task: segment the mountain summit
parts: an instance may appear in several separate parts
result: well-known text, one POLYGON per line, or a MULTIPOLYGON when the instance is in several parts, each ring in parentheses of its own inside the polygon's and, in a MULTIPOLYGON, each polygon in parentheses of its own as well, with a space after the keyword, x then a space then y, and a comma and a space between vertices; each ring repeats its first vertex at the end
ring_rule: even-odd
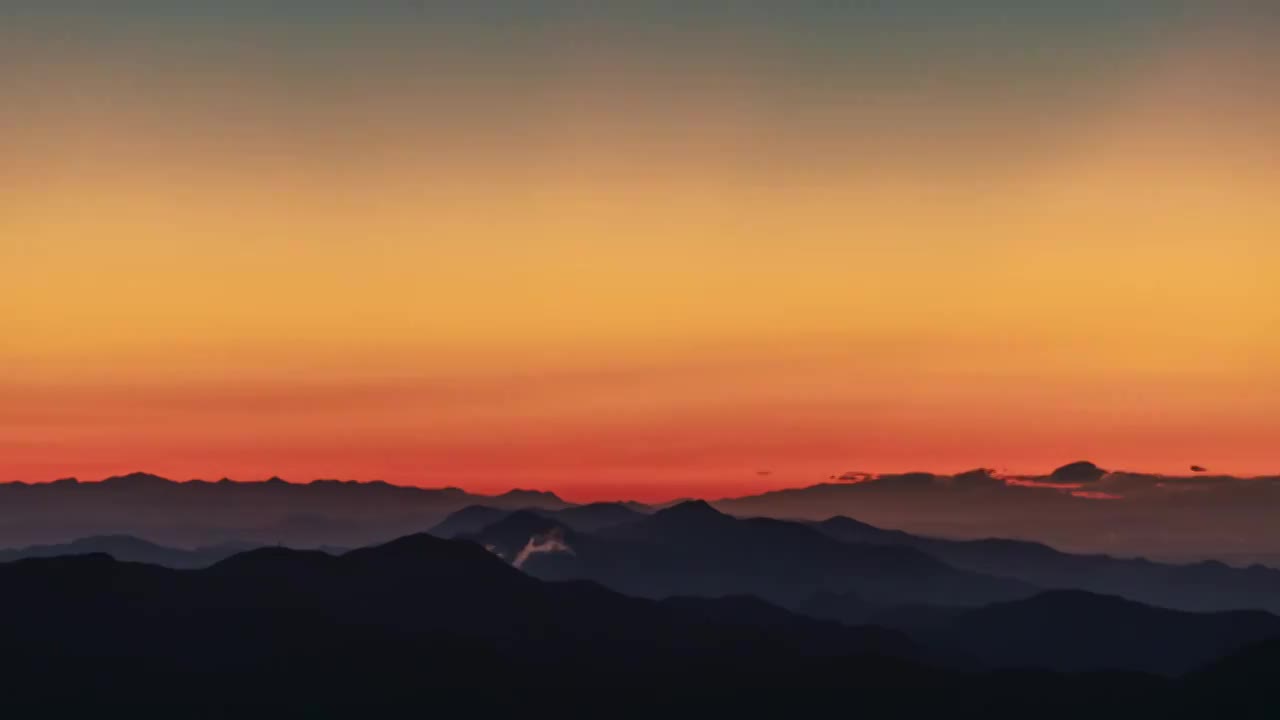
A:
POLYGON ((684 519, 695 520, 721 518, 727 518, 731 516, 714 508, 711 504, 704 500, 697 499, 685 501, 660 510, 653 514, 653 519, 670 520, 684 519))
POLYGON ((104 479, 101 483, 120 486, 158 486, 172 483, 172 481, 161 476, 141 471, 136 471, 125 475, 113 476, 104 479))
POLYGON ((1067 483, 1092 483, 1102 479, 1108 472, 1090 461, 1078 461, 1055 469, 1049 476, 1052 481, 1067 483))

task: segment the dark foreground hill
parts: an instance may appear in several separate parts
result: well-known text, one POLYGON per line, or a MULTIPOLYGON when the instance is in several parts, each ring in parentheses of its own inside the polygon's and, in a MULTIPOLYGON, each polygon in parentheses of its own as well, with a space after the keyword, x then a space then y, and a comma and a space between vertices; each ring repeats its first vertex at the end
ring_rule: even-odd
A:
MULTIPOLYGON (((981 711, 988 716, 1129 717, 1191 709, 1188 699, 1212 699, 1215 674, 1197 675, 1193 693, 1186 682, 1127 672, 1060 674, 1045 671, 981 672, 939 661, 936 654, 896 632, 808 619, 752 598, 686 598, 657 601, 626 597, 589 582, 545 582, 528 576, 476 544, 417 535, 340 555, 273 548, 243 552, 202 570, 175 570, 92 555, 34 559, 0 564, 0 687, 7 708, 26 716, 82 711, 153 710, 171 715, 318 716, 423 713, 460 703, 471 712, 597 712, 607 702, 613 715, 661 712, 678 716, 730 711, 813 712, 838 702, 861 713, 932 717, 939 712, 981 711)), ((1244 707, 1266 707, 1269 696, 1236 682, 1233 698, 1244 707)))
POLYGON ((708 605, 697 609, 626 597, 590 583, 546 583, 525 575, 477 545, 418 535, 340 555, 272 548, 241 553, 203 570, 179 571, 92 555, 26 560, 0 565, 0 616, 9 619, 0 630, 7 657, 29 668, 103 664, 117 669, 132 666, 137 672, 273 672, 282 667, 320 672, 339 666, 383 666, 390 655, 450 679, 484 685, 490 673, 528 671, 550 664, 571 667, 589 660, 592 671, 625 677, 628 673, 657 671, 674 664, 723 663, 744 659, 767 666, 787 658, 911 658, 913 645, 897 633, 800 618, 789 624, 764 627, 742 622, 732 600, 708 605))
POLYGON ((342 716, 380 711, 423 713, 451 702, 476 712, 505 705, 507 709, 561 711, 612 687, 637 695, 635 703, 667 703, 702 697, 738 703, 744 689, 767 687, 792 693, 864 687, 891 700, 895 688, 952 684, 950 674, 919 665, 914 645, 900 634, 871 628, 860 629, 797 616, 748 598, 661 602, 625 597, 588 582, 548 583, 527 576, 477 545, 419 535, 340 555, 272 548, 241 553, 206 569, 185 571, 117 561, 103 555, 31 559, 0 565, 0 647, 0 688, 7 709, 46 716, 79 710, 100 713, 126 706, 170 712, 273 716, 278 713, 342 716))
POLYGON ((930 606, 870 608, 850 598, 831 595, 816 597, 806 610, 810 615, 854 623, 869 623, 902 630, 943 657, 962 658, 973 667, 1038 669, 1068 672, 1119 670, 1178 675, 1198 669, 1260 641, 1280 637, 1280 617, 1261 611, 1194 613, 1149 606, 1121 598, 1078 591, 1049 591, 1027 599, 970 609, 930 606))

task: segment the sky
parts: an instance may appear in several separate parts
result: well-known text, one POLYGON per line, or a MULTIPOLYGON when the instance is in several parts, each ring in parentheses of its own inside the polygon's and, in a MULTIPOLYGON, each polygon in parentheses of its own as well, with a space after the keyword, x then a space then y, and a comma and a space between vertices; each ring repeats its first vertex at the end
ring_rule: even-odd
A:
POLYGON ((1112 468, 1173 473, 1197 464, 1242 476, 1280 471, 1280 44, 1280 14, 1262 3, 1116 2, 665 2, 15 2, 0 7, 0 480, 94 479, 139 469, 177 478, 349 478, 490 491, 539 486, 573 499, 717 497, 816 483, 844 472, 958 471, 979 466, 1032 474, 1081 458, 1112 468))

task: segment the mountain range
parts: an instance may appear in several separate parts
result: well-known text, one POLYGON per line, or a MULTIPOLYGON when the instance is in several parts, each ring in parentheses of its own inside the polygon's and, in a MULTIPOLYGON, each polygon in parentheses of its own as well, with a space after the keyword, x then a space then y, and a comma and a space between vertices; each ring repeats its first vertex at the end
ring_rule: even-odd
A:
MULTIPOLYGON (((1280 567, 1280 526, 1272 521, 1280 505, 1280 477, 1243 478, 1199 472, 1184 477, 1110 471, 1084 461, 1071 463, 1043 476, 1010 476, 984 468, 952 475, 844 473, 820 484, 710 501, 715 508, 735 516, 821 521, 841 514, 883 528, 897 528, 921 537, 963 540, 998 538, 1043 543, 1072 554, 1137 557, 1182 564, 1212 560, 1240 567, 1258 564, 1280 567)), ((496 495, 473 494, 458 488, 422 488, 385 483, 330 480, 296 483, 274 478, 260 482, 190 480, 176 482, 140 471, 90 483, 67 479, 46 483, 0 482, 0 548, 60 543, 91 536, 127 534, 176 547, 214 546, 229 542, 264 545, 360 547, 430 528, 458 510, 474 505, 505 509, 559 510, 580 506, 544 490, 514 490, 496 495)), ((654 505, 615 501, 588 505, 579 528, 590 531, 624 518, 627 511, 650 513, 679 501, 654 505)))
POLYGON ((1099 554, 1069 554, 1037 542, 1002 539, 954 540, 918 536, 895 530, 885 530, 840 515, 812 525, 829 536, 851 542, 910 547, 926 553, 954 567, 965 570, 1018 579, 1046 589, 1076 589, 1121 596, 1142 602, 1186 610, 1201 611, 1260 608, 1280 613, 1280 570, 1255 564, 1243 569, 1212 561, 1184 564, 1155 562, 1141 558, 1120 558, 1099 554))
POLYGON ((739 519, 723 514, 702 501, 689 501, 587 534, 543 514, 523 512, 511 514, 477 533, 462 536, 487 547, 536 576, 551 579, 591 579, 628 594, 650 597, 681 595, 711 596, 749 594, 794 608, 820 589, 852 592, 882 605, 940 599, 949 604, 967 605, 1025 596, 1035 589, 1018 581, 959 571, 919 551, 909 548, 840 542, 800 523, 763 518, 739 519))
MULTIPOLYGON (((761 709, 751 693, 801 691, 804 701, 832 703, 854 694, 861 708, 941 712, 972 702, 1001 712, 1131 717, 1136 710, 1174 716, 1220 707, 1224 687, 1243 713, 1275 709, 1260 680, 1277 655, 1277 570, 1206 563, 1183 565, 1062 552, 1044 544, 1008 539, 952 540, 887 529, 842 516, 815 521, 729 515, 723 506, 694 499, 659 508, 633 503, 570 504, 548 493, 528 491, 481 497, 454 490, 413 490, 376 483, 175 483, 147 474, 95 482, 0 487, 11 521, 20 507, 66 527, 178 528, 183 538, 221 534, 217 542, 181 548, 122 534, 103 534, 0 551, 0 641, 8 651, 0 663, 0 689, 12 703, 72 702, 86 708, 139 700, 172 708, 219 687, 219 698, 240 711, 279 707, 345 715, 381 702, 399 706, 419 701, 419 692, 486 691, 483 699, 511 703, 558 688, 626 688, 653 703, 714 699, 719 708, 761 709), (297 550, 265 541, 267 528, 311 545, 297 550), (409 526, 414 532, 380 543, 359 540, 409 526)), ((23 532, 21 519, 3 532, 23 532)))
POLYGON ((1148 604, 1190 611, 1262 609, 1280 613, 1280 571, 1259 565, 1239 569, 1215 562, 1179 564, 1061 552, 1041 543, 999 539, 962 541, 925 537, 879 528, 843 516, 812 523, 764 518, 739 519, 720 512, 704 502, 691 501, 649 514, 602 505, 575 507, 572 512, 581 517, 600 509, 591 533, 564 511, 512 511, 475 506, 461 510, 431 530, 442 537, 468 537, 513 559, 530 539, 554 531, 575 551, 572 555, 539 552, 526 569, 552 577, 589 577, 627 592, 645 595, 716 591, 753 593, 796 607, 813 592, 842 592, 853 606, 873 609, 881 605, 920 601, 956 605, 969 605, 1027 596, 1035 590, 1073 589, 1123 597, 1148 604), (892 585, 872 583, 867 568, 889 567, 896 575, 892 585), (804 572, 822 574, 822 581, 779 583, 779 577, 797 578, 804 572), (855 566, 864 569, 861 581, 852 580, 847 570, 822 569, 824 563, 840 568, 855 566), (620 520, 612 526, 602 524, 604 516, 620 520), (836 575, 846 574, 843 590, 836 575), (860 587, 854 601, 853 585, 860 587))
POLYGON ((559 509, 571 505, 547 491, 515 490, 495 496, 475 495, 457 488, 424 489, 378 482, 319 480, 304 484, 273 478, 261 482, 201 481, 176 482, 154 475, 138 472, 91 483, 68 479, 47 483, 0 483, 0 548, 62 543, 86 537, 125 534, 176 547, 194 547, 236 543, 306 547, 330 546, 355 547, 382 542, 431 527, 455 511, 476 503, 511 509, 536 508, 559 509))
POLYGON ((754 594, 801 608, 816 591, 843 595, 851 607, 917 602, 968 605, 1014 599, 1038 590, 1078 589, 1181 610, 1198 611, 1264 609, 1280 613, 1280 571, 1259 564, 1236 568, 1214 560, 1180 564, 1098 554, 1067 553, 1035 541, 995 538, 956 540, 886 529, 844 516, 805 521, 730 516, 723 510, 734 503, 690 501, 659 509, 637 503, 612 502, 575 505, 546 492, 520 490, 492 496, 477 496, 455 488, 419 489, 386 484, 324 481, 298 485, 275 479, 257 483, 173 481, 137 472, 92 483, 0 484, 0 547, 0 559, 103 551, 117 558, 179 568, 204 567, 241 549, 275 545, 329 549, 359 547, 426 530, 444 537, 466 536, 494 546, 513 560, 531 538, 557 525, 576 554, 568 558, 535 551, 527 570, 549 577, 590 577, 625 592, 648 596, 716 592, 754 594), (899 575, 872 578, 877 561, 899 575), (775 569, 795 582, 777 583, 775 569), (526 516, 498 526, 517 511, 526 516), (857 579, 848 567, 862 568, 857 579))
POLYGON ((144 563, 179 569, 189 569, 206 567, 238 553, 256 547, 250 544, 232 543, 190 549, 172 548, 127 535, 108 535, 82 538, 69 542, 0 550, 0 563, 29 558, 44 558, 101 554, 123 561, 144 563))
POLYGON ((614 684, 635 685, 660 677, 665 684, 690 682, 687 670, 713 668, 697 674, 705 680, 738 685, 737 674, 785 673, 802 680, 798 667, 875 665, 883 670, 911 666, 914 646, 899 633, 794 616, 749 599, 660 602, 627 597, 587 582, 547 583, 526 575, 475 544, 419 534, 338 555, 268 547, 241 553, 199 570, 178 570, 116 560, 101 554, 27 559, 0 565, 0 641, 7 648, 0 683, 23 691, 15 676, 43 687, 75 677, 75 690, 93 696, 147 683, 148 692, 166 692, 194 681, 234 677, 239 692, 276 692, 295 683, 317 684, 307 692, 324 693, 327 678, 336 690, 400 683, 411 676, 424 685, 483 687, 493 683, 518 686, 614 684))
POLYGON ((1273 521, 1280 508, 1280 476, 1241 477, 1192 471, 1189 475, 1168 475, 1105 469, 1086 461, 1072 462, 1044 475, 1011 475, 984 468, 953 474, 918 472, 882 474, 845 473, 815 485, 774 490, 750 496, 725 498, 714 503, 717 508, 739 517, 765 516, 818 521, 843 514, 877 526, 897 528, 919 535, 957 539, 996 537, 1040 541, 1071 553, 1137 556, 1182 563, 1213 559, 1243 565, 1258 563, 1280 567, 1280 525, 1273 521))
MULTIPOLYGON (((475 543, 418 534, 341 554, 269 547, 238 553, 202 569, 182 570, 116 560, 101 554, 33 558, 0 564, 0 644, 0 688, 10 709, 141 705, 151 710, 216 706, 231 714, 344 715, 383 707, 466 701, 474 711, 504 702, 512 711, 533 696, 573 708, 606 687, 630 699, 627 710, 682 712, 688 702, 712 701, 720 709, 760 711, 778 701, 795 711, 844 701, 866 712, 920 713, 974 709, 1024 716, 1054 698, 1042 716, 1132 717, 1135 712, 1191 717, 1224 706, 1219 687, 1233 688, 1229 703, 1255 713, 1275 710, 1274 698, 1259 681, 1273 665, 1277 618, 1266 613, 1196 614, 1164 610, 1086 593, 1050 593, 940 616, 910 632, 810 618, 752 597, 677 597, 660 600, 629 597, 588 581, 541 581, 475 543)), ((663 523, 705 509, 676 509, 663 523)), ((647 536, 653 525, 618 533, 647 536)))

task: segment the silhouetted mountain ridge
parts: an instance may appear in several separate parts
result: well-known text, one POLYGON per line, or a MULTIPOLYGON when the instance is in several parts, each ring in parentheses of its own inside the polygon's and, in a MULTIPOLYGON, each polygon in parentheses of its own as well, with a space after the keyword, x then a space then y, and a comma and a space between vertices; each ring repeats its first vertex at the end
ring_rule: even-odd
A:
POLYGON ((0 563, 31 557, 51 557, 72 555, 103 554, 122 561, 141 562, 173 568, 196 568, 209 566, 246 548, 233 544, 205 547, 189 550, 167 547, 128 535, 105 535, 78 539, 67 543, 31 546, 16 549, 0 550, 0 563))
POLYGON ((298 547, 368 545, 430 528, 458 509, 477 503, 507 509, 533 508, 556 510, 572 506, 553 493, 543 491, 518 490, 493 496, 470 494, 456 488, 423 488, 394 485, 382 481, 362 482, 327 480, 293 484, 276 477, 258 482, 188 480, 180 483, 141 471, 108 478, 100 482, 0 483, 0 546, 16 547, 63 543, 86 537, 117 534, 141 536, 167 546, 210 546, 230 541, 254 544, 281 544, 298 547))
MULTIPOLYGON (((0 484, 0 546, 18 547, 0 557, 104 550, 115 557, 179 567, 204 566, 239 548, 266 545, 301 547, 359 547, 430 529, 445 536, 474 535, 506 514, 520 509, 555 517, 565 528, 615 542, 629 541, 632 560, 642 556, 636 545, 648 544, 651 557, 643 562, 648 578, 672 593, 706 593, 714 590, 770 593, 762 578, 744 582, 744 566, 759 557, 780 565, 785 554, 832 555, 793 523, 763 519, 741 520, 723 511, 737 502, 682 501, 648 514, 643 506, 619 503, 567 504, 552 493, 522 489, 494 496, 475 496, 453 487, 430 489, 324 479, 309 483, 172 481, 140 471, 97 482, 70 481, 44 484, 0 484), (196 548, 163 553, 116 545, 110 548, 84 545, 85 539, 120 535, 143 537, 158 546, 196 548), (486 506, 471 519, 450 513, 474 505, 486 506), (698 566, 715 569, 702 584, 694 584, 698 566), (673 562, 684 566, 678 581, 668 571, 673 562), (661 557, 652 553, 659 544, 666 548, 661 557), (83 543, 77 547, 49 548, 73 542, 83 543), (695 557, 670 560, 673 555, 691 554, 695 557)), ((880 556, 881 572, 923 573, 927 561, 936 560, 954 571, 1025 583, 1030 589, 1078 588, 1186 610, 1213 610, 1257 607, 1280 611, 1280 572, 1261 566, 1235 568, 1212 562, 1181 565, 1089 555, 1069 555, 1042 543, 1000 539, 956 541, 885 530, 864 522, 832 520, 814 527, 823 534, 859 544, 897 547, 918 553, 865 552, 858 564, 867 569, 880 556)), ((950 478, 918 472, 901 481, 913 489, 962 484, 973 492, 1013 492, 985 469, 950 478)), ((554 559, 558 576, 575 577, 569 558, 546 555, 532 560, 534 573, 543 572, 554 559)), ((890 603, 929 601, 922 595, 939 590, 922 583, 909 598, 898 589, 888 594, 890 603)), ((842 492, 856 487, 864 500, 877 497, 875 487, 891 480, 831 486, 842 492)), ((608 585, 644 595, 644 583, 612 574, 608 585)), ((1001 599, 987 592, 961 598, 943 591, 941 601, 971 603, 1001 599)), ((858 595, 865 602, 881 603, 865 586, 821 588, 858 595)), ((767 597, 796 608, 804 599, 774 594, 767 597)), ((1123 476, 1112 472, 1094 484, 1108 484, 1123 476)), ((1217 478, 1200 477, 1196 483, 1219 483, 1217 478)), ((824 561, 807 562, 811 573, 824 561)))
POLYGON ((140 471, 136 471, 128 474, 117 476, 112 476, 104 479, 100 482, 105 485, 122 486, 133 486, 137 487, 156 486, 169 484, 173 482, 160 476, 140 471))
MULTIPOLYGON (((788 707, 809 701, 857 698, 859 709, 890 708, 1019 708, 1019 717, 1051 696, 1056 710, 1102 716, 1212 708, 1225 706, 1215 692, 1228 686, 1241 707, 1269 707, 1261 687, 1274 655, 1269 646, 1245 647, 1277 631, 1278 619, 1262 612, 1197 616, 1079 592, 1045 593, 1023 600, 943 613, 905 635, 892 629, 854 627, 799 615, 751 596, 669 598, 660 602, 623 596, 591 581, 547 582, 529 576, 478 544, 420 533, 338 555, 270 546, 236 554, 202 570, 174 570, 92 554, 0 563, 0 639, 7 651, 0 661, 0 682, 9 708, 35 698, 47 714, 52 702, 82 701, 91 708, 126 698, 190 703, 215 689, 220 702, 246 702, 249 715, 279 704, 320 703, 324 710, 420 702, 424 689, 477 688, 489 699, 518 688, 631 688, 674 709, 670 693, 722 698, 720 707, 752 707, 763 689, 786 692, 788 707), (1161 681, 1133 671, 1175 673, 1206 666, 1183 682, 1161 681), (1050 668, 1001 674, 996 668, 1050 668), (1089 674, 1058 675, 1053 669, 1089 674)), ((556 531, 588 552, 634 543, 580 533, 540 514, 518 512, 500 519, 515 540, 523 533, 556 531)), ((807 536, 794 529, 730 519, 735 534, 763 528, 768 538, 807 536)))
POLYGON ((558 510, 527 507, 516 510, 498 508, 485 505, 472 505, 453 513, 431 529, 431 533, 440 537, 450 538, 477 533, 515 512, 528 512, 554 519, 568 527, 582 531, 591 532, 632 520, 646 514, 629 504, 605 502, 570 506, 558 510))
MULTIPOLYGON (((912 548, 850 544, 831 538, 804 524, 765 518, 739 519, 719 512, 703 501, 690 501, 592 532, 579 531, 559 521, 559 513, 522 512, 509 514, 480 531, 459 536, 485 546, 538 577, 557 580, 590 579, 624 593, 645 597, 754 595, 789 608, 801 607, 813 593, 823 590, 855 592, 875 602, 889 604, 944 598, 945 602, 968 605, 1030 595, 1036 589, 1021 582, 959 571, 912 548)), ((467 516, 489 516, 470 509, 467 516)))
POLYGON ((1047 592, 1025 600, 994 604, 952 616, 943 626, 917 635, 922 640, 961 651, 983 663, 997 667, 1033 667, 1068 672, 1107 670, 1133 670, 1177 675, 1194 670, 1263 639, 1280 635, 1280 617, 1259 611, 1241 611, 1200 614, 1154 607, 1117 597, 1071 590, 1047 592))
POLYGON ((895 530, 886 530, 842 516, 812 524, 815 528, 835 538, 848 541, 915 548, 959 569, 1019 579, 1046 589, 1080 589, 1097 593, 1117 595, 1150 604, 1194 611, 1208 611, 1258 608, 1280 613, 1280 571, 1260 566, 1233 568, 1217 561, 1181 565, 1098 555, 1083 555, 1064 553, 1042 543, 1007 539, 951 540, 918 536, 895 530))
POLYGON ((831 476, 830 482, 715 500, 714 507, 739 517, 764 516, 819 520, 836 515, 852 516, 880 527, 894 527, 920 535, 961 539, 987 537, 1032 538, 1072 552, 1146 557, 1182 562, 1214 558, 1240 563, 1280 564, 1280 525, 1273 520, 1280 507, 1280 476, 1241 477, 1194 472, 1185 476, 1109 470, 1089 461, 1077 461, 1043 475, 1012 475, 981 468, 952 475, 920 472, 898 473, 847 473, 831 476))
MULTIPOLYGON (((268 547, 237 554, 206 569, 181 571, 116 561, 102 554, 29 560, 0 565, 0 585, 13 590, 0 597, 0 614, 24 616, 24 623, 4 625, 6 647, 42 658, 70 652, 87 641, 101 648, 121 647, 127 636, 131 655, 178 662, 193 669, 242 662, 238 654, 207 647, 208 655, 174 658, 169 653, 186 652, 169 645, 169 632, 196 633, 203 621, 235 611, 261 632, 271 633, 268 617, 280 610, 315 623, 317 632, 350 624, 400 633, 442 634, 471 639, 482 647, 492 643, 509 662, 528 662, 589 652, 600 661, 625 666, 658 658, 732 657, 725 652, 752 652, 761 660, 820 646, 843 656, 868 652, 873 638, 876 653, 887 649, 885 632, 870 633, 798 618, 788 631, 812 634, 806 638, 773 629, 743 631, 735 623, 716 620, 716 610, 693 613, 677 607, 622 596, 591 583, 545 583, 522 573, 475 544, 419 534, 339 555, 268 547), (106 612, 112 615, 111 623, 99 622, 106 612)), ((897 652, 910 653, 911 644, 897 635, 897 652)))

